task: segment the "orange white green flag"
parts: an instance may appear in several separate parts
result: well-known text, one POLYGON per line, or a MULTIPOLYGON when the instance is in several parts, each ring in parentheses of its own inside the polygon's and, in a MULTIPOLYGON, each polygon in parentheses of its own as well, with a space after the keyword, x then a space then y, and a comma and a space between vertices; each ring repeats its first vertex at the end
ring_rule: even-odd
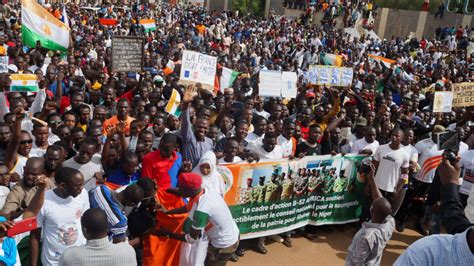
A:
POLYGON ((156 24, 154 19, 143 19, 138 22, 144 27, 146 33, 147 32, 156 30, 156 24))
POLYGON ((46 10, 34 0, 21 0, 22 9, 21 7, 22 17, 22 42, 29 47, 36 47, 36 42, 40 41, 42 46, 43 47, 52 50, 66 52, 69 46, 70 32, 70 28, 46 10))
POLYGON ((27 92, 36 92, 38 91, 38 87, 37 76, 34 74, 14 74, 10 75, 11 82, 10 91, 27 92))

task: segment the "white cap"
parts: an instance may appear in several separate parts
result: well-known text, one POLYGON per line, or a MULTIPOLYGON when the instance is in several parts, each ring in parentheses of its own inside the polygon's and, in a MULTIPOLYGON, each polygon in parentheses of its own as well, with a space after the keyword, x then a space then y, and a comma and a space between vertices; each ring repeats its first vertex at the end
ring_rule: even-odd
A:
POLYGON ((17 66, 13 64, 9 64, 7 68, 9 68, 7 69, 15 73, 18 72, 18 68, 17 66))

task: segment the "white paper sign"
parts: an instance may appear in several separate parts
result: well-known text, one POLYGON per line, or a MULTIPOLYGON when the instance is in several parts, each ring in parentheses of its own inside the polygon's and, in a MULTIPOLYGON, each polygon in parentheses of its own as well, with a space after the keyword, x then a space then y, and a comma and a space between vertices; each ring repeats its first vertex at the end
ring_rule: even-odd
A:
POLYGON ((0 56, 0 73, 8 73, 8 65, 9 57, 7 56, 0 56))
POLYGON ((279 71, 261 70, 259 74, 259 95, 266 96, 281 96, 282 76, 281 72, 279 71))
POLYGON ((434 98, 433 111, 434 113, 451 112, 452 110, 453 97, 453 93, 451 92, 435 92, 434 98))
POLYGON ((298 78, 296 73, 294 72, 282 72, 281 80, 282 78, 281 87, 281 93, 282 97, 289 98, 296 98, 297 94, 297 82, 298 78))
POLYGON ((198 83, 214 86, 214 82, 216 73, 217 58, 200 53, 186 50, 183 52, 181 69, 180 76, 180 81, 185 81, 193 83, 198 83))

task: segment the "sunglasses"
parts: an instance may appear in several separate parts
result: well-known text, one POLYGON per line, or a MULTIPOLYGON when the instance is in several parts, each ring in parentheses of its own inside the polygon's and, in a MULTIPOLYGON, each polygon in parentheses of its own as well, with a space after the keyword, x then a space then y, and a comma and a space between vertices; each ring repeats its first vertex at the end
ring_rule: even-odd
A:
POLYGON ((26 140, 20 141, 20 144, 23 145, 28 144, 32 144, 33 142, 33 141, 31 138, 30 140, 26 140))

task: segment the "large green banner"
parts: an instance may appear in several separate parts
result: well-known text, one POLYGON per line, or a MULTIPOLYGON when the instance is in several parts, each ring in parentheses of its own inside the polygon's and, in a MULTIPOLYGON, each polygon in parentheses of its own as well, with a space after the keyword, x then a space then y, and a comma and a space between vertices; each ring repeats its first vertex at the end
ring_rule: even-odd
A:
POLYGON ((297 160, 262 161, 258 163, 248 164, 235 164, 219 165, 218 169, 226 181, 227 187, 225 198, 241 233, 241 239, 253 238, 285 232, 306 225, 342 224, 357 221, 360 216, 367 197, 364 193, 365 182, 359 179, 356 170, 364 156, 331 156, 312 156, 297 160))

